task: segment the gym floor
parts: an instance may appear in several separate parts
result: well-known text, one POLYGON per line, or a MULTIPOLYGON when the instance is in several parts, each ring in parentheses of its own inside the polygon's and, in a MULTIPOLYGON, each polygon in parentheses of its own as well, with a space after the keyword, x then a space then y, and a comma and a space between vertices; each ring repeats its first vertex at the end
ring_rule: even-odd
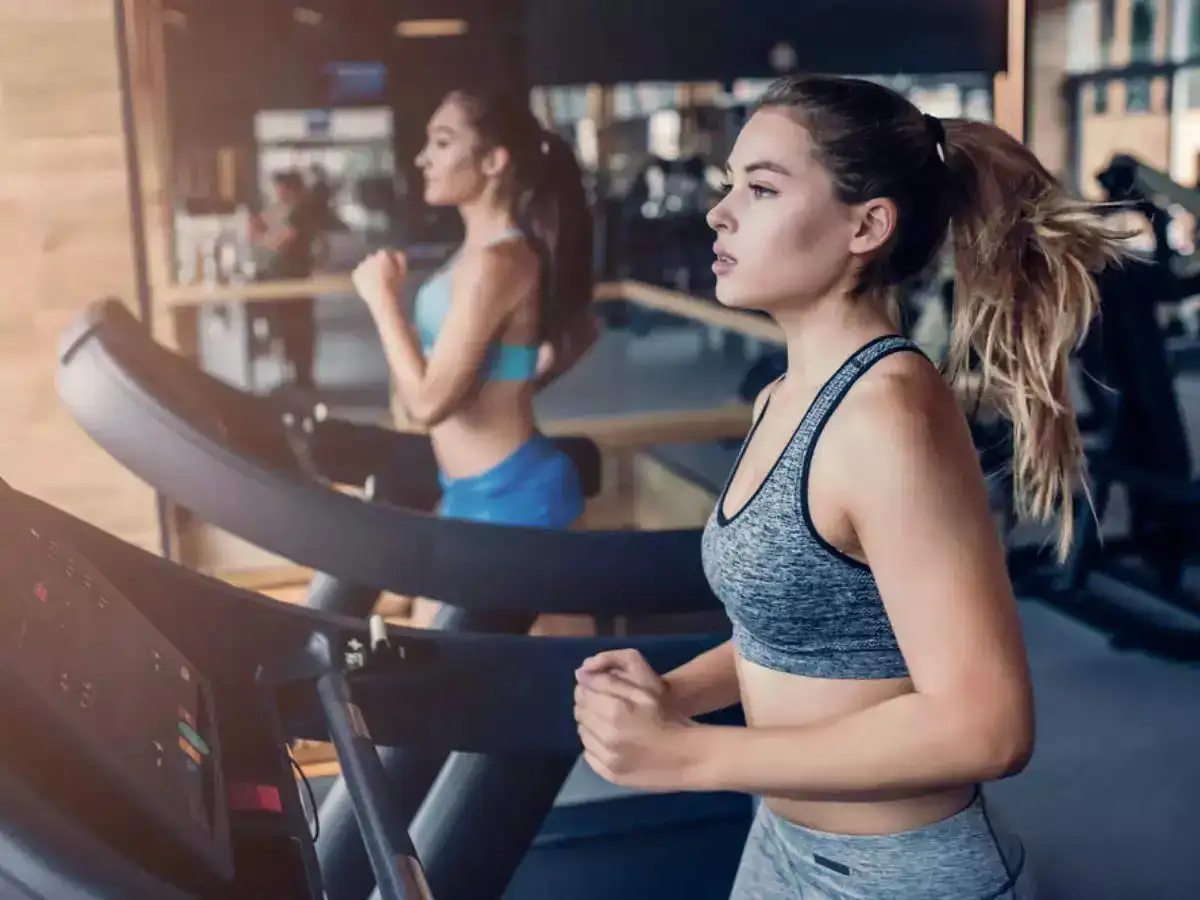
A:
MULTIPOLYGON (((1021 603, 1037 701, 1038 741, 1034 759, 1022 776, 991 785, 987 792, 993 806, 1021 832, 1047 897, 1056 900, 1192 900, 1200 896, 1200 866, 1194 865, 1195 837, 1200 832, 1200 719, 1195 713, 1200 691, 1200 669, 1113 650, 1102 636, 1039 604, 1021 603)), ((609 332, 585 362, 543 395, 539 405, 544 419, 665 409, 700 408, 733 400, 749 361, 740 352, 718 352, 704 329, 687 327, 657 330, 640 339, 625 332, 609 332)), ((386 367, 365 312, 349 299, 330 298, 319 303, 323 329, 316 372, 340 414, 375 419, 386 406, 386 367)), ((664 455, 711 483, 723 483, 736 450, 707 445, 664 448, 664 455)), ((1200 451, 1200 376, 1184 376, 1177 389, 1189 425, 1195 454, 1200 451)))

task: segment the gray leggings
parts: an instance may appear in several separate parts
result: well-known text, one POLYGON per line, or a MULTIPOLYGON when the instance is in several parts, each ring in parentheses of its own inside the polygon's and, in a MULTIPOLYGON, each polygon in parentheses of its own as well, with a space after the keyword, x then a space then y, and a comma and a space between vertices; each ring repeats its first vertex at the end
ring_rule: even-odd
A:
POLYGON ((1024 848, 1013 833, 1005 829, 987 808, 980 793, 971 804, 959 813, 929 826, 895 834, 860 836, 820 832, 783 820, 761 803, 748 837, 730 900, 1032 900, 1034 893, 1032 874, 1026 867, 1024 848))

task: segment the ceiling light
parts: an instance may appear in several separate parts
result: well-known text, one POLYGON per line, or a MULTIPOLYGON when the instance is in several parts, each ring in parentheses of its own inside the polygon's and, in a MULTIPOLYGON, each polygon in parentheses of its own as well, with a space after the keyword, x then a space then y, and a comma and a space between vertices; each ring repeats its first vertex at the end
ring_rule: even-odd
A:
POLYGON ((404 20, 397 23, 395 27, 396 34, 403 38, 428 38, 462 36, 469 30, 469 23, 461 19, 420 19, 418 20, 404 20))
POLYGON ((298 7, 293 10, 293 20, 300 24, 312 26, 318 25, 323 21, 323 16, 320 12, 304 7, 298 7))

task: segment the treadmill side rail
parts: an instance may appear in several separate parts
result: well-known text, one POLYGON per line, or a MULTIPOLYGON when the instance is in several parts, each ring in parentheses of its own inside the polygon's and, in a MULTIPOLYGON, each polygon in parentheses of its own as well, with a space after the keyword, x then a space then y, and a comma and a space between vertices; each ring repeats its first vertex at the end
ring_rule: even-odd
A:
POLYGON ((391 799, 391 787, 360 710, 355 702, 348 681, 335 662, 328 636, 315 632, 309 646, 309 655, 325 672, 317 679, 316 688, 342 772, 353 801, 354 810, 381 896, 385 900, 434 900, 406 827, 391 799))
POLYGON ((433 894, 426 878, 422 864, 415 856, 403 855, 396 860, 396 869, 404 888, 404 896, 413 900, 433 900, 433 894))

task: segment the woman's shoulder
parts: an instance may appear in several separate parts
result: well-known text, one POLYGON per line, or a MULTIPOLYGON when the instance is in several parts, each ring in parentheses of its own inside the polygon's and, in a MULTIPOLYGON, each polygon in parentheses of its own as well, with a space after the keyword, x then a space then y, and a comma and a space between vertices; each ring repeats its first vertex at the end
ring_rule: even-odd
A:
POLYGON ((967 433, 965 417, 953 391, 939 370, 923 355, 916 353, 894 353, 874 364, 845 396, 828 428, 827 438, 837 446, 839 457, 863 463, 862 454, 885 454, 905 448, 910 452, 920 448, 936 456, 961 449, 962 437, 967 433))
POLYGON ((539 267, 539 258, 528 239, 520 235, 498 241, 471 246, 464 245, 460 252, 460 260, 481 269, 497 270, 509 275, 529 270, 536 272, 539 267))
POLYGON ((467 283, 488 288, 490 292, 526 294, 532 288, 541 273, 538 257, 526 240, 520 238, 487 245, 463 248, 456 270, 456 283, 467 283))

